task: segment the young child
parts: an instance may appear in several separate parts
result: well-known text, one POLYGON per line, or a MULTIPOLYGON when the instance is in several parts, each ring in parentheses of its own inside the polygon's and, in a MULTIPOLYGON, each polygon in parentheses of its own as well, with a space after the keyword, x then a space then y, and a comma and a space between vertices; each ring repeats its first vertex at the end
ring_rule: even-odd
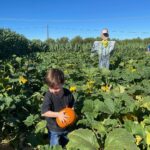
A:
POLYGON ((48 70, 45 78, 48 86, 48 90, 45 95, 42 107, 42 116, 44 116, 45 117, 47 121, 47 125, 49 133, 50 141, 50 146, 56 145, 60 145, 64 146, 66 145, 68 141, 67 137, 68 129, 66 128, 61 128, 57 125, 56 120, 57 116, 63 123, 67 118, 68 116, 63 112, 58 112, 61 110, 66 107, 68 107, 72 108, 74 104, 74 98, 70 91, 67 89, 63 87, 64 81, 64 74, 61 70, 55 69, 51 69, 49 70, 48 70))
POLYGON ((109 64, 110 54, 113 49, 114 49, 115 41, 109 41, 109 34, 108 29, 103 29, 101 33, 101 35, 102 41, 95 41, 92 48, 91 53, 92 53, 91 55, 92 57, 94 53, 97 52, 99 56, 99 68, 105 68, 109 69, 110 62, 109 64))

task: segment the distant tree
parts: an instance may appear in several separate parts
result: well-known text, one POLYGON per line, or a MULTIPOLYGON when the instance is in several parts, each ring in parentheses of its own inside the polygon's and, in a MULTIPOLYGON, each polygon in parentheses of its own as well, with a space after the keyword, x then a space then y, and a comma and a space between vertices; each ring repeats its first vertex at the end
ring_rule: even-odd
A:
POLYGON ((22 35, 18 34, 17 33, 12 31, 9 29, 0 29, 0 55, 4 57, 7 57, 13 54, 22 54, 27 53, 28 48, 29 40, 22 35))
POLYGON ((83 41, 82 37, 78 36, 75 37, 70 41, 72 45, 78 44, 82 44, 83 42, 83 41))
POLYGON ((101 37, 96 37, 96 41, 101 41, 102 40, 101 37))
POLYGON ((31 52, 42 51, 47 51, 49 48, 48 44, 46 42, 42 42, 42 41, 38 39, 33 39, 35 40, 30 41, 29 48, 31 52))
POLYGON ((83 41, 83 43, 93 43, 95 40, 95 38, 89 37, 90 38, 85 38, 83 41))
POLYGON ((150 38, 145 38, 144 41, 144 43, 149 44, 150 44, 150 38))
POLYGON ((57 43, 62 44, 67 44, 69 42, 69 38, 67 37, 62 37, 59 39, 57 39, 57 43))
POLYGON ((47 43, 49 46, 49 44, 53 44, 57 41, 53 40, 55 39, 49 38, 44 42, 47 43))

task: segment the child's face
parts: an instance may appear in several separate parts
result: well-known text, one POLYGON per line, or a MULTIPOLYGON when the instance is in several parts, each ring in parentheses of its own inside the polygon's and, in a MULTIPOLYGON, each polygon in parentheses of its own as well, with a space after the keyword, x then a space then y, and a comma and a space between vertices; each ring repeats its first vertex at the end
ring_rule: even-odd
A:
POLYGON ((52 88, 49 87, 50 92, 57 95, 57 94, 61 93, 63 89, 63 85, 61 84, 57 85, 56 85, 52 88))

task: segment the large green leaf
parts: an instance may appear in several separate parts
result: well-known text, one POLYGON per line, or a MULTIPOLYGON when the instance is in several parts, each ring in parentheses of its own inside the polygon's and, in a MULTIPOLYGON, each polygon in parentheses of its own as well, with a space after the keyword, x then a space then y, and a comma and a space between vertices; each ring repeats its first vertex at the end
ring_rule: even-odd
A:
POLYGON ((125 127, 128 131, 129 132, 134 135, 139 135, 143 137, 144 137, 144 135, 145 133, 143 128, 142 125, 137 122, 133 122, 133 121, 128 120, 126 121, 125 121, 124 125, 125 127))
POLYGON ((109 73, 111 73, 109 69, 106 68, 102 68, 101 73, 103 73, 101 74, 107 76, 111 74, 109 73))
POLYGON ((45 120, 41 120, 41 121, 37 123, 35 129, 35 133, 39 133, 39 132, 43 133, 47 133, 46 127, 47 123, 45 120))
POLYGON ((107 107, 109 111, 109 114, 113 114, 115 111, 115 107, 114 103, 112 99, 106 99, 104 102, 107 107))
POLYGON ((71 149, 78 150, 98 150, 99 146, 98 142, 97 141, 96 137, 92 131, 88 129, 80 129, 76 130, 72 132, 68 135, 69 139, 69 143, 67 145, 67 150, 73 150, 71 149))
POLYGON ((150 111, 150 96, 146 96, 148 97, 144 97, 144 101, 142 102, 141 107, 145 108, 150 111))
POLYGON ((85 115, 86 117, 92 119, 97 117, 98 113, 99 110, 100 112, 100 109, 99 105, 100 101, 95 100, 97 101, 89 100, 85 100, 84 103, 84 107, 83 105, 82 111, 85 115))
POLYGON ((133 137, 127 130, 122 128, 117 128, 119 129, 114 129, 113 131, 109 133, 105 141, 105 149, 103 150, 138 150, 140 149, 136 146, 135 141, 133 137))
POLYGON ((99 111, 102 113, 113 114, 115 110, 115 108, 113 100, 109 99, 107 99, 103 102, 100 101, 99 104, 99 111))
POLYGON ((30 114, 31 115, 27 117, 26 120, 23 121, 26 126, 28 126, 28 127, 33 125, 34 124, 35 124, 36 119, 37 121, 38 115, 34 115, 30 114))
POLYGON ((94 121, 90 124, 92 124, 92 128, 96 130, 99 134, 103 135, 106 134, 106 129, 102 122, 98 121, 94 121))

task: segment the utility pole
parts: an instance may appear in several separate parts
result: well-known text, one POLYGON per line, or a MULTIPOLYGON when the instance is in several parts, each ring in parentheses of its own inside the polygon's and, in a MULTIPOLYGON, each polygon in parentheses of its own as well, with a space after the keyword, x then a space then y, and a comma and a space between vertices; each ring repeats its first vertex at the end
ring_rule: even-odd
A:
POLYGON ((49 28, 47 23, 47 39, 49 39, 49 28))

